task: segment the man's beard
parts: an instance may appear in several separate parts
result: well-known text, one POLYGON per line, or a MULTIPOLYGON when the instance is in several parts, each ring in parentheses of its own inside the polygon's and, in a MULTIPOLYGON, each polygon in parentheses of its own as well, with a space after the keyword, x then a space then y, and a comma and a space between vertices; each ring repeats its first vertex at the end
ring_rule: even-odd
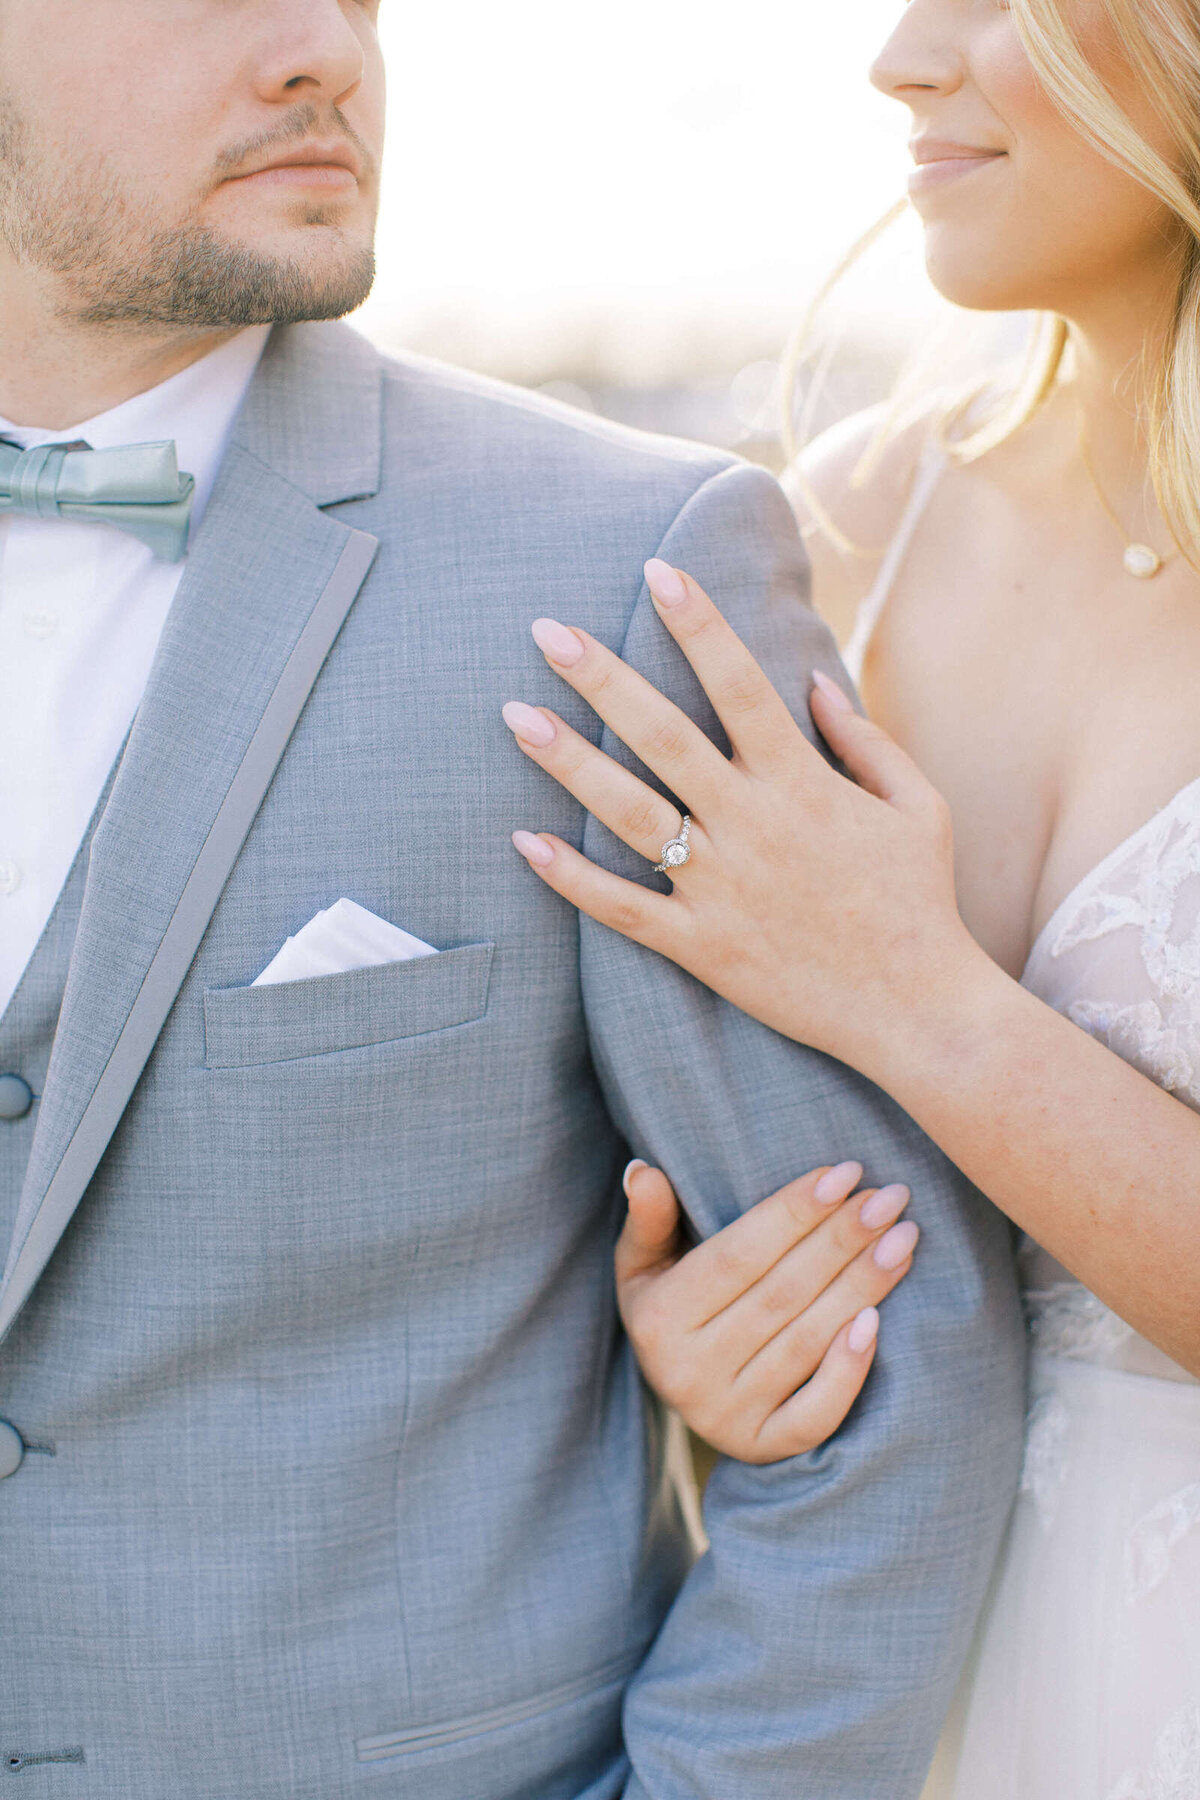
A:
MULTIPOLYGON (((368 296, 376 273, 373 247, 348 245, 319 202, 309 202, 304 225, 321 229, 326 252, 307 261, 262 255, 241 244, 227 242, 198 221, 165 227, 137 217, 113 183, 77 168, 56 172, 32 153, 28 133, 5 98, 0 95, 0 234, 18 260, 64 279, 63 315, 84 325, 208 329, 338 318, 358 307, 368 296)), ((298 115, 294 136, 303 136, 313 121, 298 115)))

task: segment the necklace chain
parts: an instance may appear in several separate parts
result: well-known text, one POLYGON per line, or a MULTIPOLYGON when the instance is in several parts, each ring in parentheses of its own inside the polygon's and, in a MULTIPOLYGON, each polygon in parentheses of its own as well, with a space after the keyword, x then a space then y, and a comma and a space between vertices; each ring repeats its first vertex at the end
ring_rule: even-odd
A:
POLYGON ((1131 540, 1123 523, 1109 501, 1096 473, 1087 448, 1086 439, 1081 418, 1078 440, 1081 459, 1099 503, 1124 543, 1123 566, 1128 574, 1138 579, 1149 579, 1156 575, 1171 558, 1169 552, 1165 557, 1147 543, 1131 540))

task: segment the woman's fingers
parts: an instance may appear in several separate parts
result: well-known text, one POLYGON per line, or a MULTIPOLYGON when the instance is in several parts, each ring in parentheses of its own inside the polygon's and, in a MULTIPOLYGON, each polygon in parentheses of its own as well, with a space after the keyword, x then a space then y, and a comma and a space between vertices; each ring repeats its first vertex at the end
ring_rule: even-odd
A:
MULTIPOLYGON (((909 1204, 910 1192, 904 1184, 892 1184, 881 1189, 857 1193, 833 1210, 811 1233, 798 1242, 757 1280, 708 1322, 708 1335, 740 1372, 783 1330, 808 1312, 837 1279, 899 1219, 909 1204)), ((873 1298, 873 1293, 858 1304, 868 1304, 873 1298)), ((851 1314, 843 1313, 838 1325, 851 1314)))
POLYGON ((583 630, 571 628, 549 619, 538 619, 532 627, 533 637, 552 668, 590 704, 595 712, 664 784, 700 811, 730 778, 729 762, 703 731, 684 713, 627 664, 583 630))
MULTIPOLYGON (((729 1404, 740 1366, 751 1357, 754 1345, 740 1353, 705 1326, 716 1308, 761 1284, 759 1278, 841 1206, 863 1173, 857 1161, 820 1168, 769 1197, 715 1236, 681 1255, 680 1212, 672 1187, 663 1174, 639 1161, 628 1166, 625 1184, 631 1210, 616 1250, 617 1286, 621 1316, 647 1378, 701 1433, 729 1404)), ((740 1454, 741 1437, 713 1439, 740 1454)), ((744 1434, 748 1417, 743 1410, 734 1429, 744 1434)))
POLYGON ((658 614, 694 669, 741 760, 751 769, 778 766, 781 755, 808 756, 821 763, 761 667, 711 599, 693 578, 655 557, 644 566, 647 584, 658 614))
POLYGON ((686 912, 672 898, 603 870, 556 836, 518 831, 512 834, 512 844, 547 885, 583 912, 622 935, 683 963, 689 955, 686 912))
POLYGON ((767 1416, 756 1437, 757 1461, 771 1462, 806 1453, 823 1443, 841 1426, 859 1395, 874 1362, 880 1322, 878 1310, 870 1306, 839 1331, 810 1380, 767 1416))
MULTIPOLYGON (((824 1224, 858 1184, 863 1172, 859 1162, 846 1162, 831 1168, 818 1168, 755 1205, 719 1233, 695 1246, 673 1271, 659 1298, 662 1311, 670 1308, 672 1324, 683 1330, 698 1331, 750 1292, 758 1292, 758 1284, 797 1246, 824 1224)), ((764 1331, 740 1359, 745 1362, 763 1340, 764 1331)))
POLYGON ((890 1227, 874 1246, 863 1251, 816 1300, 765 1344, 742 1370, 736 1383, 749 1407, 763 1416, 774 1410, 813 1375, 839 1331, 865 1308, 878 1306, 910 1270, 919 1237, 918 1227, 909 1220, 890 1227))
POLYGON ((619 1297, 624 1301, 629 1296, 621 1290, 630 1290, 642 1277, 659 1274, 676 1264, 683 1251, 681 1224, 682 1215, 671 1183, 663 1172, 636 1158, 625 1170, 623 1186, 628 1204, 627 1216, 616 1247, 615 1266, 619 1297))
POLYGON ((913 761, 879 725, 857 713, 843 690, 821 671, 814 671, 810 706, 817 728, 859 786, 879 799, 907 813, 924 813, 942 805, 941 797, 913 761))
POLYGON ((657 864, 665 841, 679 834, 680 810, 631 772, 626 770, 550 711, 511 701, 503 709, 503 717, 525 754, 551 775, 595 817, 631 848, 657 864))
POLYGON ((623 1320, 647 1379, 699 1434, 727 1455, 762 1463, 811 1449, 841 1424, 870 1367, 879 1304, 909 1272, 919 1233, 910 1221, 897 1222, 909 1197, 899 1185, 837 1200, 829 1196, 852 1190, 862 1170, 855 1162, 814 1173, 757 1206, 717 1236, 681 1255, 680 1214, 673 1190, 662 1173, 635 1162, 626 1174, 632 1210, 618 1250, 618 1289, 623 1320), (722 1293, 736 1296, 723 1309, 713 1312, 722 1293), (814 1227, 810 1221, 818 1208, 826 1216, 814 1227), (823 1182, 824 1205, 815 1196, 823 1182))

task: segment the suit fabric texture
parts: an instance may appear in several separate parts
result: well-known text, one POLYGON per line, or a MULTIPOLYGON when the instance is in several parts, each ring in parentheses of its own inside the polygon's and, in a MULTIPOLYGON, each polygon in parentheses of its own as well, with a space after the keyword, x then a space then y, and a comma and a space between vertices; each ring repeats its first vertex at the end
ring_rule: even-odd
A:
POLYGON ((640 565, 655 552, 689 569, 716 595, 802 720, 810 668, 842 674, 830 638, 807 606, 805 561, 786 502, 770 477, 717 452, 631 434, 510 390, 417 361, 387 362, 343 325, 277 329, 249 392, 70 906, 51 921, 23 988, 63 994, 56 1038, 17 1156, 1 1162, 13 1235, 0 1300, 0 1412, 38 1448, 0 1488, 0 1751, 29 1794, 109 1800, 733 1800, 896 1800, 918 1793, 1012 1500, 1021 1438, 1023 1352, 1007 1227, 891 1103, 850 1072, 765 1030, 666 963, 577 916, 534 878, 508 843, 515 825, 550 828, 625 873, 656 878, 513 748, 499 715, 506 698, 545 699, 596 740, 599 721, 547 671, 527 629, 545 611, 588 627, 719 734, 704 697, 649 605, 640 565), (907 1179, 926 1238, 914 1272, 889 1303, 878 1367, 846 1428, 819 1453, 764 1469, 722 1465, 705 1499, 711 1550, 695 1567, 663 1461, 663 1433, 617 1321, 610 1260, 631 1152, 662 1162, 704 1234, 809 1166, 858 1156, 873 1180, 907 1179), (250 985, 289 934, 343 893, 439 948, 438 957, 261 988, 250 985))

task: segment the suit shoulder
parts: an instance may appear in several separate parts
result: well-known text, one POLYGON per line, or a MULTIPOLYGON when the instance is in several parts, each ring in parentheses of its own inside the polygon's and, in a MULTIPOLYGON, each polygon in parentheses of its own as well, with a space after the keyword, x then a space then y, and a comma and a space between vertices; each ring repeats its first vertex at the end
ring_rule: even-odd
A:
POLYGON ((643 588, 643 562, 669 544, 695 560, 727 557, 739 583, 771 568, 777 581, 785 565, 801 588, 807 580, 792 512, 774 475, 726 451, 630 429, 516 387, 413 355, 385 356, 364 344, 375 380, 382 382, 382 479, 355 519, 386 544, 398 533, 406 543, 405 567, 421 566, 447 542, 467 546, 475 590, 506 597, 543 582, 548 561, 585 570, 588 613, 580 622, 605 640, 619 644, 643 588))
POLYGON ((741 464, 741 459, 719 449, 624 426, 519 387, 411 354, 382 357, 385 392, 385 451, 407 458, 419 443, 429 458, 448 456, 481 472, 489 456, 501 459, 492 466, 497 476, 510 469, 527 481, 531 474, 549 479, 556 488, 581 479, 622 485, 635 482, 676 492, 679 504, 711 478, 741 464))

